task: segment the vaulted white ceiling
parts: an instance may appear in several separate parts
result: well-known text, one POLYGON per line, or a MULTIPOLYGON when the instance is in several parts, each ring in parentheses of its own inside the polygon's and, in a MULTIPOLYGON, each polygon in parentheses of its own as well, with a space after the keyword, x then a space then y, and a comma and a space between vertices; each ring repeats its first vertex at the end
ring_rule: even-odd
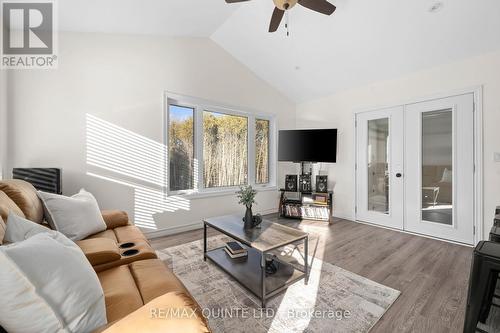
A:
POLYGON ((283 27, 272 35, 267 30, 273 7, 273 0, 254 0, 238 4, 226 4, 224 0, 59 0, 59 21, 61 30, 151 34, 182 36, 210 37, 260 77, 274 86, 294 101, 301 102, 331 94, 337 91, 381 80, 394 78, 419 70, 500 49, 500 0, 441 0, 443 6, 439 11, 431 13, 428 9, 437 2, 433 0, 331 0, 337 7, 337 11, 330 17, 315 13, 297 5, 289 12, 290 36, 286 36, 283 27))
POLYGON ((65 31, 98 32, 179 36, 208 37, 212 35, 237 8, 237 6, 227 6, 224 0, 62 0, 57 1, 59 14, 59 29, 65 31))

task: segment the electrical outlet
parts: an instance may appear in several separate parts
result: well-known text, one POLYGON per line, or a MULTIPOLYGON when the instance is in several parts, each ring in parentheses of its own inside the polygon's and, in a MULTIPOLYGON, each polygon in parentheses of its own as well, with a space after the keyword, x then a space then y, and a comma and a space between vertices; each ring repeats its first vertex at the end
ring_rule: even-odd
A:
POLYGON ((494 155, 494 161, 496 162, 500 162, 500 152, 495 152, 494 155))

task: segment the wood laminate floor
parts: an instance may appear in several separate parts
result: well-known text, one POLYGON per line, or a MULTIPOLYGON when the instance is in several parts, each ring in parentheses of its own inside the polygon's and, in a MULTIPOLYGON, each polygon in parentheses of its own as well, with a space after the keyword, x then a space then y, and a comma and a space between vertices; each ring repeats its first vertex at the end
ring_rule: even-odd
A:
MULTIPOLYGON (((322 222, 281 219, 273 214, 265 218, 320 235, 319 240, 310 246, 310 254, 316 257, 377 282, 401 291, 401 295, 371 331, 375 333, 396 332, 462 332, 468 282, 472 253, 472 248, 407 234, 336 218, 331 225, 322 222)), ((176 235, 155 239, 151 242, 155 249, 160 249, 202 239, 203 233, 201 229, 176 235)), ((210 230, 209 235, 215 235, 216 231, 210 230)))

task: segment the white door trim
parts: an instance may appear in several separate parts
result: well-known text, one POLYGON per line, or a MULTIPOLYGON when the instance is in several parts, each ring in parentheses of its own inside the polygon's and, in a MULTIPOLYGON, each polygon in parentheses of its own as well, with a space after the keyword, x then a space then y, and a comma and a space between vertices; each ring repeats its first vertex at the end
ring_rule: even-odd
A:
MULTIPOLYGON (((483 141, 483 86, 480 85, 467 88, 454 90, 450 92, 434 94, 426 97, 404 100, 396 104, 359 109, 353 111, 353 125, 354 147, 355 151, 354 158, 354 164, 352 168, 353 176, 355 180, 353 183, 354 190, 353 203, 353 215, 356 222, 365 223, 357 220, 356 206, 357 202, 357 193, 356 162, 357 150, 356 119, 358 114, 365 112, 369 112, 373 111, 423 102, 450 97, 466 94, 473 94, 474 104, 474 198, 474 245, 484 239, 484 230, 483 215, 484 208, 483 204, 484 200, 483 195, 483 141)), ((452 243, 456 242, 448 241, 452 243)))

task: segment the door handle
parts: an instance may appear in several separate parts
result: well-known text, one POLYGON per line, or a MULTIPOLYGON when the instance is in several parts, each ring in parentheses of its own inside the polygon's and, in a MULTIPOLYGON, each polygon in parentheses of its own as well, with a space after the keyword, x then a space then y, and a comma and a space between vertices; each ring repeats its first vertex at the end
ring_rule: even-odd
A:
POLYGON ((400 173, 396 173, 396 177, 399 178, 403 177, 402 176, 402 174, 400 173))

